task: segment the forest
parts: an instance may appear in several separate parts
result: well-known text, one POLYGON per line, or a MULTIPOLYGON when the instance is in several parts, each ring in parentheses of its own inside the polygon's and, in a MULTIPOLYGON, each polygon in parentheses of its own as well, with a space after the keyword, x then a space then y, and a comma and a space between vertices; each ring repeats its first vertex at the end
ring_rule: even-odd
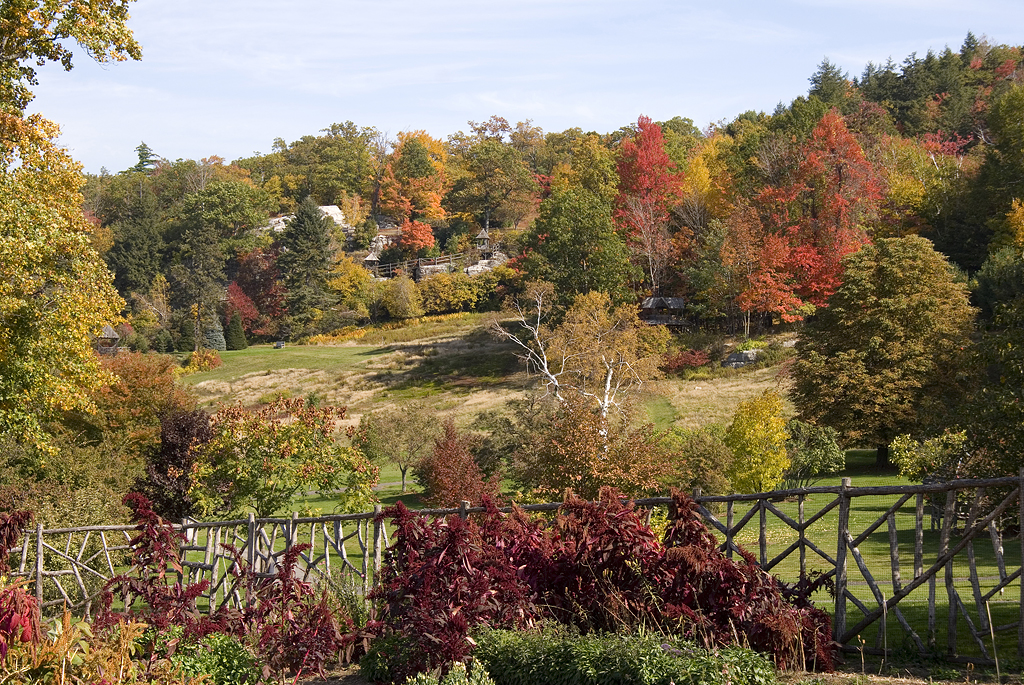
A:
MULTIPOLYGON (((724 557, 682 490, 751 493, 804 485, 843 468, 843 448, 872 449, 878 464, 917 482, 1018 475, 1024 435, 1024 53, 968 33, 961 46, 874 65, 851 77, 825 58, 810 75, 808 93, 768 113, 749 111, 699 129, 683 115, 659 122, 643 115, 613 132, 553 131, 495 116, 441 139, 419 129, 389 134, 347 120, 249 158, 180 159, 140 142, 132 168, 86 175, 60 144, 55 123, 25 112, 45 61, 72 68, 72 42, 100 62, 140 59, 123 1, 99 0, 86 6, 0 4, 0 124, 0 408, 0 543, 10 552, 30 520, 52 527, 132 521, 140 530, 94 624, 101 641, 75 664, 82 683, 100 679, 118 657, 140 681, 211 675, 204 653, 232 654, 246 674, 232 683, 292 677, 363 655, 366 677, 385 683, 456 673, 476 645, 470 629, 513 628, 479 636, 491 670, 513 680, 521 667, 500 663, 504 641, 527 640, 537 622, 574 645, 581 634, 614 642, 588 648, 616 650, 616 632, 663 630, 672 644, 628 643, 667 662, 652 683, 679 678, 677 655, 729 682, 767 682, 777 667, 832 668, 831 619, 809 601, 822 582, 788 588, 752 563, 724 557), (385 466, 398 468, 403 495, 410 469, 428 505, 485 504, 487 515, 467 521, 415 518, 400 503, 386 513, 398 535, 372 598, 381 613, 367 617, 365 598, 335 600, 288 575, 293 555, 273 581, 243 574, 250 609, 199 616, 200 587, 168 584, 180 541, 164 521, 279 514, 308 493, 332 493, 333 512, 367 511, 385 466), (467 314, 486 335, 468 342, 479 379, 510 374, 499 360, 517 358, 531 391, 469 423, 438 416, 427 392, 345 423, 348 409, 306 397, 265 396, 255 403, 203 407, 183 376, 214 370, 224 353, 260 344, 325 350, 404 326, 439 324, 467 314), (637 404, 645 383, 720 369, 725 335, 747 350, 759 336, 781 333, 796 341, 794 350, 775 343, 758 353, 786 380, 739 404, 728 425, 662 431, 637 404), (513 496, 520 501, 566 500, 554 524, 498 514, 493 502, 513 496), (658 535, 622 499, 671 492, 674 499, 658 535), (658 301, 677 303, 672 329, 644 321, 658 301), (751 645, 765 657, 723 650, 751 645), (436 589, 458 587, 460 604, 436 589), (721 608, 751 607, 741 618, 721 608)), ((0 590, 0 663, 29 683, 40 672, 64 682, 62 634, 92 637, 65 612, 44 640, 35 599, 14 581, 0 590)))

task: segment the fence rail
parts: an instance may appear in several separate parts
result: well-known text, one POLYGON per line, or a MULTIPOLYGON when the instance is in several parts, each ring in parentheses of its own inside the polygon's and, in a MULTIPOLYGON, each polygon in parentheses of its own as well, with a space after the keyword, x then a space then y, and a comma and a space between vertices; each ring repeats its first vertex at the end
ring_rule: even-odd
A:
MULTIPOLYGON (((700 513, 729 557, 749 548, 760 566, 791 583, 815 570, 831 577, 836 587, 832 607, 834 638, 848 648, 890 652, 890 643, 915 652, 969 657, 980 663, 997 657, 998 644, 1024 658, 1024 585, 1021 580, 1024 551, 1023 469, 1018 477, 905 486, 853 487, 847 478, 840 485, 716 497, 693 493, 700 513), (869 628, 875 631, 873 648, 860 638, 869 628), (1016 537, 1016 545, 1004 546, 1007 537, 1016 537)), ((229 580, 241 561, 263 576, 275 574, 285 551, 302 543, 310 546, 298 556, 298 571, 308 578, 346 577, 367 593, 380 567, 389 536, 377 506, 373 512, 315 517, 254 518, 212 522, 186 521, 175 526, 185 537, 180 549, 184 583, 209 580, 205 601, 209 610, 238 601, 229 580)), ((26 578, 44 608, 65 606, 88 615, 105 583, 128 564, 134 526, 97 526, 45 530, 41 525, 26 534, 21 548, 11 551, 18 561, 16 575, 26 578)), ((430 516, 468 515, 485 510, 464 504, 456 509, 422 509, 419 513, 430 516)), ((650 513, 671 503, 669 498, 637 499, 634 504, 650 513)), ((560 502, 522 506, 523 511, 556 511, 560 502)))

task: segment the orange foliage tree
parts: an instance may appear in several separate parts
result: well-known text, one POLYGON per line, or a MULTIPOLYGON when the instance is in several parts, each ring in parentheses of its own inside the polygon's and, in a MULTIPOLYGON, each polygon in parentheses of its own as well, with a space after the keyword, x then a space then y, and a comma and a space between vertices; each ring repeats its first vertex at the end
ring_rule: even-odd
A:
POLYGON ((766 241, 765 246, 773 252, 764 255, 759 273, 753 280, 755 287, 759 284, 775 294, 753 292, 746 296, 749 303, 762 300, 784 309, 781 316, 787 320, 799 319, 805 312, 807 304, 820 308, 842 283, 842 258, 856 251, 868 241, 867 227, 875 220, 882 194, 873 169, 837 111, 832 110, 824 115, 799 153, 799 163, 792 181, 784 185, 767 187, 756 197, 756 203, 762 208, 765 226, 783 240, 766 241))
POLYGON ((407 220, 401 226, 401 236, 399 244, 402 249, 411 256, 414 256, 423 250, 427 250, 433 247, 435 243, 434 235, 430 226, 425 223, 413 220, 407 220))

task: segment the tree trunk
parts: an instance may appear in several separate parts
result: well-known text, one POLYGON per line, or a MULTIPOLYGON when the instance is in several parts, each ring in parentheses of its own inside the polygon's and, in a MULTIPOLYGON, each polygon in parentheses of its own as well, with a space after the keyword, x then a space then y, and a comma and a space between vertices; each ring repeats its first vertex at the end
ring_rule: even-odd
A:
POLYGON ((408 466, 402 467, 400 466, 401 477, 402 483, 401 488, 401 492, 404 494, 406 491, 406 477, 408 466))
POLYGON ((876 457, 876 467, 887 467, 891 465, 891 462, 889 456, 889 445, 887 444, 877 446, 876 457))

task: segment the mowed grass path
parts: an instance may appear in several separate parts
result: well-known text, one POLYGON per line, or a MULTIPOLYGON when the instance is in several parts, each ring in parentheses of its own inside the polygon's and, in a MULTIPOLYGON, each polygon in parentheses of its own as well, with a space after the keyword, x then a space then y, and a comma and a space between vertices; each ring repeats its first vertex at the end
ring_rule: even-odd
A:
POLYGON ((299 369, 335 371, 348 371, 363 365, 366 361, 387 352, 387 348, 368 346, 306 346, 292 345, 277 350, 270 344, 252 346, 245 350, 220 352, 223 366, 213 370, 184 377, 186 383, 193 386, 206 381, 235 381, 249 374, 284 369, 299 369))

